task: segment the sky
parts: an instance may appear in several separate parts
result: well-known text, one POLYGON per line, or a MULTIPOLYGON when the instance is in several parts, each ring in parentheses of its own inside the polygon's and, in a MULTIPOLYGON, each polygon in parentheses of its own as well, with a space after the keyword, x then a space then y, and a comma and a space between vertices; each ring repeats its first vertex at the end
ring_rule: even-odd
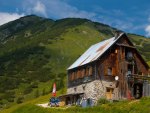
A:
POLYGON ((103 23, 119 29, 129 33, 132 33, 147 36, 145 37, 150 37, 150 1, 148 0, 0 0, 0 25, 4 24, 10 21, 12 21, 26 15, 34 14, 42 17, 54 19, 55 20, 69 17, 84 18, 90 19, 90 20, 103 23))

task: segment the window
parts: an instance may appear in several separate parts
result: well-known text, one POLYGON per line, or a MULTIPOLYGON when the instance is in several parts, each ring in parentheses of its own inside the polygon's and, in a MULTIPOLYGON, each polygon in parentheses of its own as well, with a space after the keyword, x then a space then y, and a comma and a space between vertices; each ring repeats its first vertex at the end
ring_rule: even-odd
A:
POLYGON ((132 73, 132 71, 130 70, 128 70, 128 75, 131 75, 132 73))
POLYGON ((132 74, 133 66, 134 65, 128 64, 128 69, 127 74, 130 75, 132 74))
POLYGON ((112 75, 112 68, 108 68, 107 72, 108 70, 108 73, 106 74, 111 75, 112 75))
POLYGON ((118 50, 116 48, 115 51, 116 55, 118 52, 118 50))
POLYGON ((110 92, 111 89, 110 88, 106 88, 106 92, 110 92))

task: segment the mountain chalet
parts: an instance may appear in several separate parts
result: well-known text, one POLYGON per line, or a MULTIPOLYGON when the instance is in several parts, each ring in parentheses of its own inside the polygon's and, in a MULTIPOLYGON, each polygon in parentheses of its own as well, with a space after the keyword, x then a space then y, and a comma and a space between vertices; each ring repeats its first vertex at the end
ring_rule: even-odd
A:
POLYGON ((76 104, 80 99, 84 100, 85 99, 90 102, 91 100, 95 103, 101 98, 105 98, 109 100, 132 99, 136 99, 140 98, 144 96, 149 96, 150 94, 149 73, 149 66, 144 60, 141 55, 125 33, 117 33, 116 36, 93 45, 82 55, 67 69, 68 76, 67 78, 68 82, 67 93, 68 94, 60 96, 60 98, 64 105, 72 104, 76 104))

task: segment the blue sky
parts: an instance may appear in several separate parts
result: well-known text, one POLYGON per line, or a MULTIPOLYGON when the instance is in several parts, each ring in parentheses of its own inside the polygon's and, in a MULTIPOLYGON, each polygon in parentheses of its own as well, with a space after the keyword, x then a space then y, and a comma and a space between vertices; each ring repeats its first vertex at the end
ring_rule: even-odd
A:
POLYGON ((26 15, 33 14, 35 14, 44 17, 54 19, 58 19, 70 17, 75 17, 86 18, 95 21, 99 22, 104 23, 122 30, 126 32, 134 33, 150 37, 150 1, 148 0, 0 0, 0 25, 16 19, 26 15))

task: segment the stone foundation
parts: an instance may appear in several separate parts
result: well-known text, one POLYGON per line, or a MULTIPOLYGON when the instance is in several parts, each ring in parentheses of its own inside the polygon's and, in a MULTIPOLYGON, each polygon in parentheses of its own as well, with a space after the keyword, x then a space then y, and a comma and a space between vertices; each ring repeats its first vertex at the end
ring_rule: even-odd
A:
POLYGON ((118 88, 116 88, 116 82, 111 82, 96 80, 93 81, 88 83, 83 83, 85 84, 75 86, 67 89, 67 94, 76 93, 82 93, 86 94, 83 96, 86 98, 90 98, 94 100, 95 100, 95 102, 100 98, 106 98, 106 88, 110 88, 114 89, 112 94, 112 98, 113 100, 117 100, 119 99, 118 92, 118 88))

